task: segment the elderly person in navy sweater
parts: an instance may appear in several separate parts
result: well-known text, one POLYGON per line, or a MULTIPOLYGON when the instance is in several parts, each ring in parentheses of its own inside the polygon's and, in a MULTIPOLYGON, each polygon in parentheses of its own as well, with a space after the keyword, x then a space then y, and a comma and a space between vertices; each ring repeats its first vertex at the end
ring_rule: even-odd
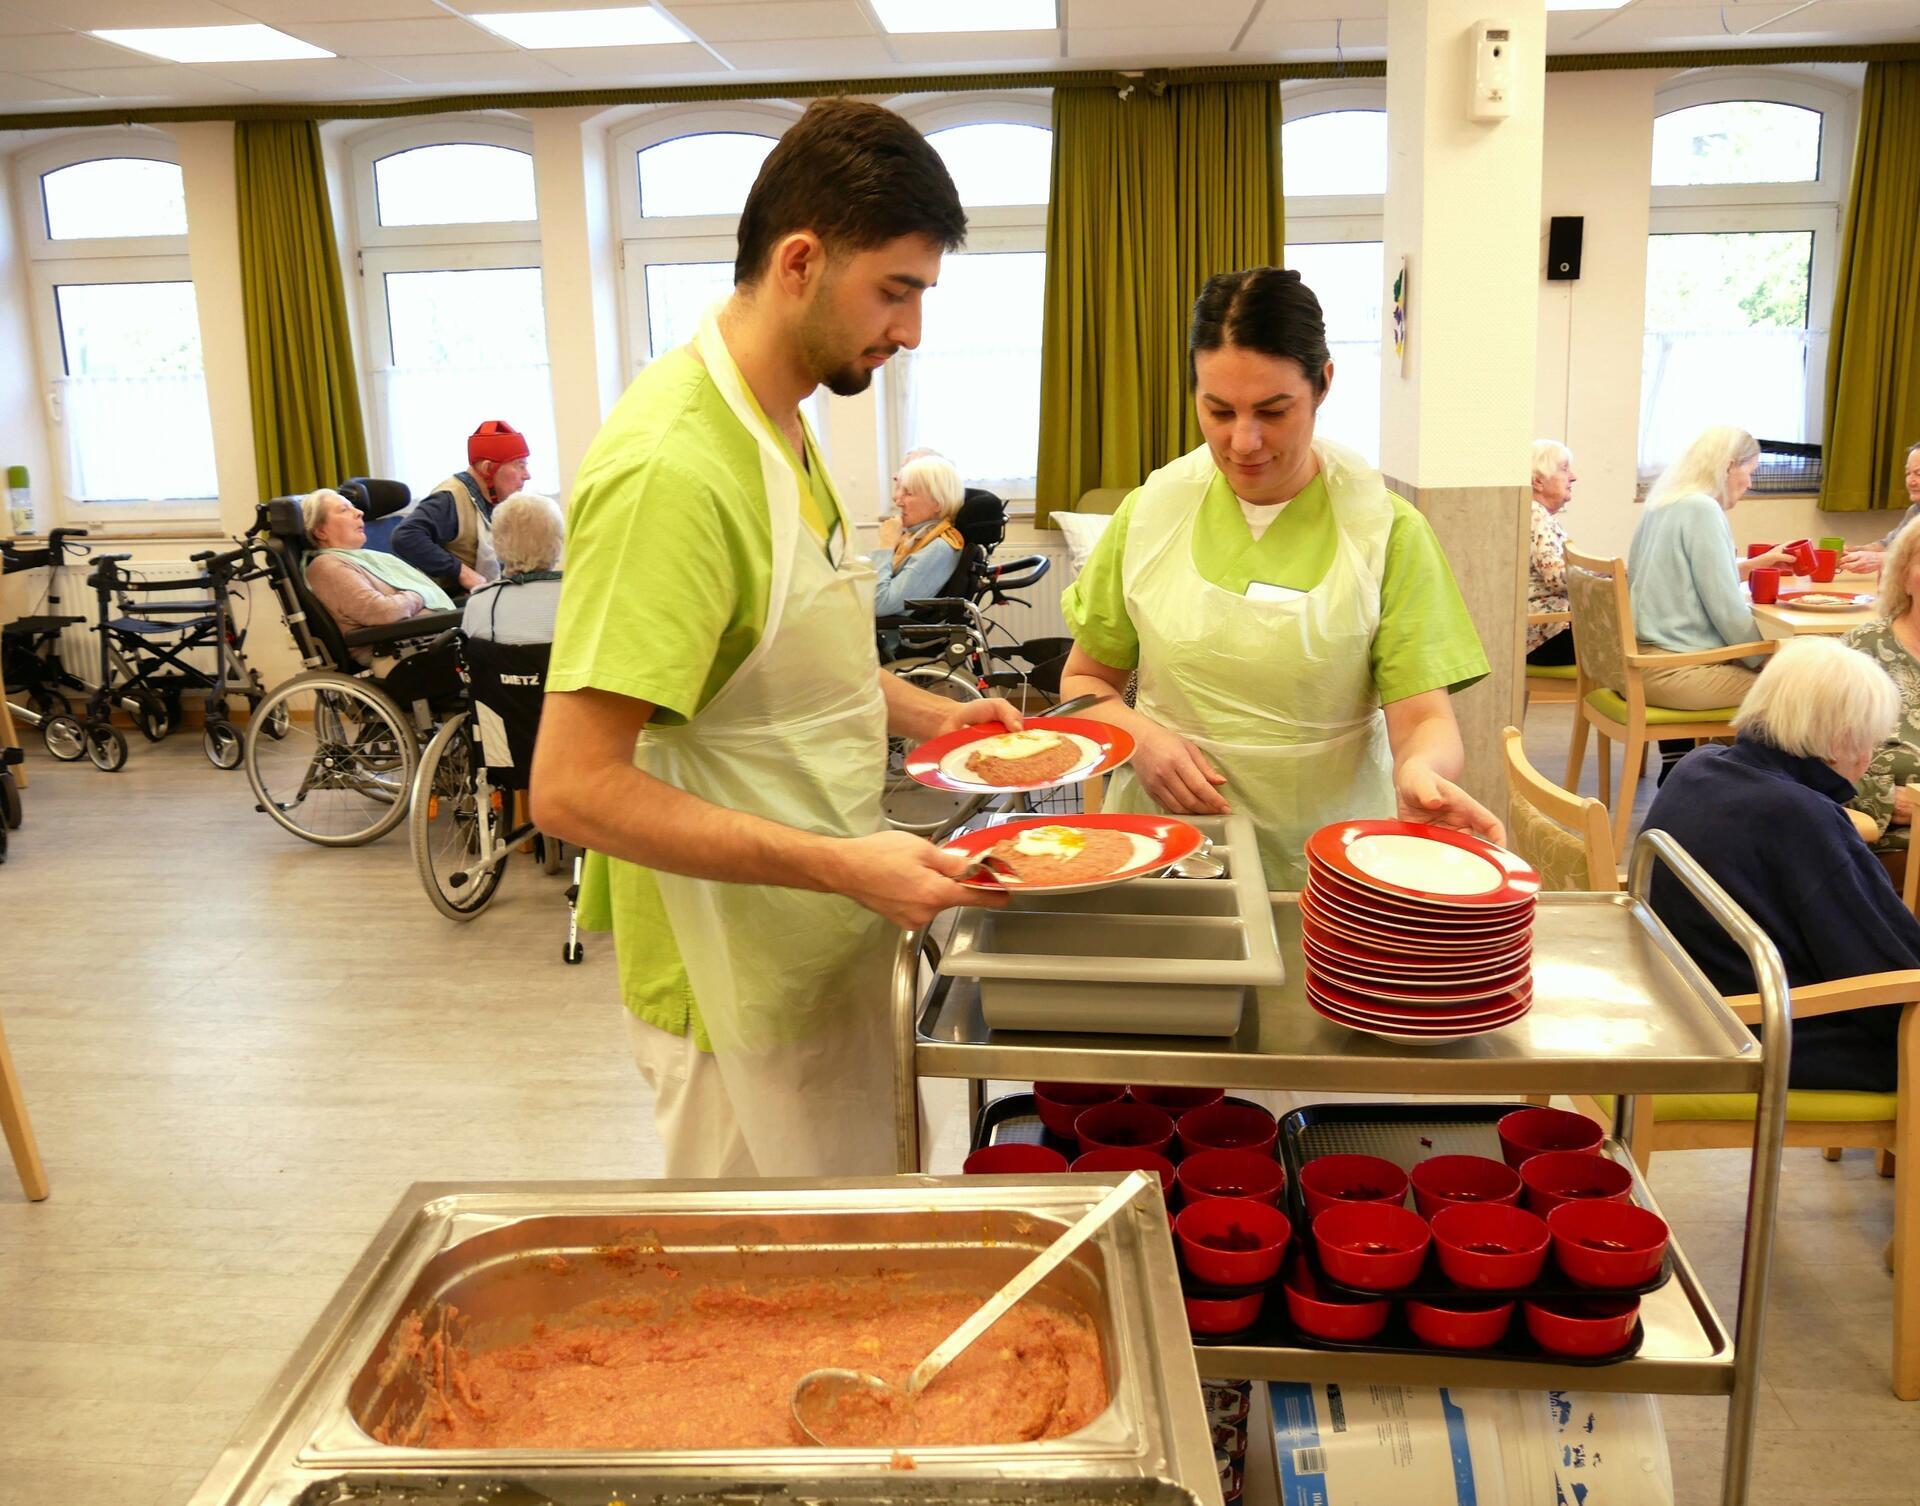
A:
MULTIPOLYGON (((1899 692, 1875 661, 1826 638, 1795 638, 1774 654, 1739 708, 1734 746, 1702 746, 1681 759, 1651 805, 1645 826, 1671 834, 1774 941, 1792 988, 1920 965, 1920 921, 1906 909, 1845 803, 1900 715, 1899 692)), ((1794 1025, 1790 1081, 1794 1088, 1888 1092, 1896 1090, 1898 1005, 1814 1017, 1794 1025)), ((1726 995, 1751 993, 1756 985, 1744 954, 1671 873, 1660 867, 1653 880, 1651 905, 1716 988, 1726 995)))

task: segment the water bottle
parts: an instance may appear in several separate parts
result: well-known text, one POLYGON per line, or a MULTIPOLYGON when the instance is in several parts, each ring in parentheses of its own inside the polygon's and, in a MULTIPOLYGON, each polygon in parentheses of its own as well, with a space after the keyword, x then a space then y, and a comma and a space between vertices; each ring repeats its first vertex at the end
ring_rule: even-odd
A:
POLYGON ((23 465, 9 466, 6 473, 12 534, 17 537, 31 536, 37 532, 36 514, 31 500, 28 469, 23 465))

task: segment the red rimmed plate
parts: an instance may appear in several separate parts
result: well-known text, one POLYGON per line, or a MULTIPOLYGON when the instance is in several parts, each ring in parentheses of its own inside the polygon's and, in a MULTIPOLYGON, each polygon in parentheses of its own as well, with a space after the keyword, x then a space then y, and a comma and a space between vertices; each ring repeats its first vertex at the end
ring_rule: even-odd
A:
POLYGON ((1478 911, 1474 923, 1452 920, 1415 918, 1398 913, 1391 913, 1341 895, 1310 879, 1305 892, 1324 909, 1354 924, 1380 928, 1383 933, 1396 937, 1462 939, 1497 937, 1529 929, 1535 908, 1530 905, 1499 913, 1498 920, 1480 921, 1478 911))
MULTIPOLYGON (((1533 983, 1529 979, 1502 989, 1468 988, 1453 996, 1433 996, 1429 1002, 1434 1008, 1475 1006, 1490 1010, 1516 1005, 1531 1000, 1533 983)), ((1308 985, 1332 1006, 1364 1013, 1376 1002, 1369 993, 1344 987, 1337 983, 1315 975, 1308 985)), ((1398 1000, 1382 1000, 1393 1005, 1414 1001, 1398 1000)))
POLYGON ((1345 1028, 1400 1044, 1430 1046, 1450 1044, 1499 1029, 1524 1017, 1530 1010, 1529 1004, 1512 1015, 1488 1024, 1464 1028, 1454 1026, 1432 1032, 1403 1029, 1350 1016, 1324 1006, 1310 997, 1308 1005, 1324 1018, 1345 1028))
POLYGON ((1377 929, 1360 926, 1312 907, 1303 895, 1300 907, 1302 934, 1322 939, 1327 938, 1384 950, 1392 946, 1404 947, 1407 956, 1428 959, 1437 964, 1456 962, 1475 963, 1513 948, 1518 940, 1530 938, 1530 930, 1523 929, 1518 935, 1491 940, 1475 939, 1463 942, 1421 937, 1386 937, 1377 929))
POLYGON ((1467 910, 1389 894, 1354 883, 1320 860, 1310 858, 1308 886, 1342 901, 1404 924, 1484 925, 1532 908, 1536 902, 1531 895, 1509 905, 1481 907, 1467 910))
POLYGON ((1876 599, 1872 595, 1819 589, 1813 589, 1778 593, 1777 605, 1803 610, 1829 612, 1849 612, 1871 607, 1876 599))
POLYGON ((958 880, 963 886, 985 890, 1019 889, 1031 892, 1070 893, 1094 891, 1135 878, 1157 874, 1198 850, 1207 840, 1198 829, 1183 821, 1165 816, 1117 814, 1077 815, 1063 819, 1033 818, 986 826, 950 837, 941 850, 969 857, 981 855, 1003 841, 1045 829, 1120 831, 1133 840, 1133 860, 1100 878, 1057 883, 1024 882, 1004 875, 997 878, 981 872, 958 880))
POLYGON ((1484 910, 1522 903, 1539 893, 1540 874, 1521 857, 1474 835, 1444 827, 1396 820, 1358 819, 1328 825, 1311 834, 1305 848, 1310 859, 1318 858, 1342 878, 1359 886, 1449 909, 1484 910))
POLYGON ((1329 933, 1315 934, 1320 928, 1302 924, 1302 950, 1308 957, 1322 957, 1335 965, 1346 965, 1384 976, 1401 976, 1411 981, 1463 972, 1476 972, 1503 965, 1516 966, 1531 954, 1531 935, 1520 942, 1485 954, 1414 956, 1385 952, 1345 941, 1329 933))
POLYGON ((1510 1018, 1516 1009, 1530 1007, 1531 998, 1518 1005, 1509 1003, 1490 1008, 1473 1006, 1442 1010, 1433 1010, 1384 1004, 1352 1007, 1334 1003, 1309 980, 1309 996, 1330 1011, 1361 1019, 1403 1025, 1416 1030, 1439 1029, 1454 1025, 1477 1026, 1487 1022, 1510 1018))
POLYGON ((973 725, 929 741, 907 755, 905 769, 911 778, 930 787, 963 794, 1038 791, 1076 783, 1126 764, 1134 754, 1134 741, 1127 730, 1095 721, 1076 718, 1029 717, 1023 720, 1023 733, 1013 734, 998 722, 973 725), (978 744, 1001 738, 1020 738, 1029 733, 1054 733, 1071 741, 1081 754, 1079 762, 1059 776, 1040 782, 1002 785, 985 782, 966 768, 966 760, 979 751, 978 744))
POLYGON ((1301 912, 1327 926, 1341 928, 1351 941, 1385 951, 1410 951, 1420 954, 1466 949, 1497 950, 1517 944, 1520 939, 1531 934, 1533 911, 1525 911, 1519 918, 1495 927, 1453 928, 1437 926, 1401 926, 1358 911, 1309 887, 1299 895, 1301 912))
POLYGON ((1531 958, 1476 974, 1438 979, 1402 979, 1356 972, 1339 964, 1321 961, 1309 953, 1305 959, 1309 975, 1319 977, 1374 999, 1429 1003, 1437 999, 1450 1000, 1469 989, 1492 993, 1516 986, 1532 978, 1531 958))

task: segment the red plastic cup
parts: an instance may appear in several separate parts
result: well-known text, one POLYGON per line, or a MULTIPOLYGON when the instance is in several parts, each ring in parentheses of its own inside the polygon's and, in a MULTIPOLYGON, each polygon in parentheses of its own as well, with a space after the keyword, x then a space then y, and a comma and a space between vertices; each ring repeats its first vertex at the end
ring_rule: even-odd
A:
POLYGON ((1165 1152, 1173 1140, 1175 1123, 1165 1112, 1149 1105, 1124 1102, 1108 1102, 1083 1110, 1074 1122, 1074 1133, 1083 1151, 1105 1148, 1165 1152))
POLYGON ((1178 1166, 1176 1180, 1183 1197, 1190 1202, 1226 1198, 1246 1198, 1275 1205, 1286 1186, 1286 1173, 1281 1164, 1270 1156, 1255 1151, 1219 1150, 1197 1152, 1184 1158, 1178 1166))
POLYGON ((1625 1202, 1631 1198, 1632 1176, 1625 1166, 1606 1157, 1581 1153, 1554 1152, 1533 1157, 1520 1169, 1527 1207, 1544 1219, 1563 1203, 1582 1200, 1625 1202))
POLYGON ((1177 1129, 1183 1154, 1216 1149, 1236 1149, 1260 1152, 1271 1156, 1277 1139, 1277 1122, 1272 1114, 1257 1105, 1223 1101, 1188 1111, 1180 1116, 1177 1129))
POLYGON ((1371 1291, 1393 1291, 1408 1285, 1420 1275, 1432 1237, 1425 1220, 1399 1205, 1369 1202, 1349 1203, 1330 1208, 1313 1221, 1312 1230, 1321 1268, 1328 1277, 1345 1285, 1371 1291))
POLYGON ((1829 583, 1834 580, 1841 552, 1828 548, 1815 548, 1813 551, 1814 563, 1810 573, 1811 579, 1817 583, 1829 583))
POLYGON ((1667 1223, 1652 1212, 1629 1202, 1580 1201, 1563 1203, 1553 1210, 1547 1222, 1556 1263, 1567 1277, 1580 1285, 1601 1289, 1639 1286, 1658 1275, 1671 1235, 1667 1223))
POLYGON ((1542 1348, 1552 1353, 1589 1358, 1609 1355, 1625 1347, 1632 1335, 1640 1305, 1637 1298, 1575 1298, 1530 1300, 1522 1303, 1527 1330, 1542 1348))
POLYGON ((1278 1272, 1291 1234, 1291 1222, 1272 1205, 1245 1199, 1207 1199, 1189 1206, 1174 1220, 1173 1231, 1186 1269, 1199 1280, 1225 1287, 1269 1282, 1278 1272))
POLYGON ((982 1175, 1021 1174, 1056 1174, 1068 1170, 1067 1159, 1058 1152, 1047 1147, 1031 1144, 1009 1143, 983 1147, 969 1154, 963 1164, 963 1173, 982 1175))
POLYGON ((1492 1347, 1503 1338, 1510 1324, 1515 1305, 1511 1300, 1494 1306, 1467 1305, 1408 1299, 1404 1309, 1409 1328, 1423 1342, 1439 1348, 1456 1349, 1482 1349, 1492 1347))
POLYGON ((1248 1327, 1258 1318, 1264 1306, 1265 1289, 1242 1296, 1227 1298, 1204 1298, 1182 1293, 1191 1333, 1203 1335, 1231 1334, 1248 1327))
POLYGON ((1329 1341, 1355 1343, 1372 1339, 1386 1326, 1392 1305, 1385 1299, 1353 1301, 1336 1299, 1323 1291, 1303 1261, 1296 1260, 1289 1265, 1284 1284, 1284 1293, 1290 1319, 1303 1333, 1329 1341))
POLYGON ((1162 1109, 1177 1120, 1183 1113, 1221 1101, 1225 1095, 1223 1089, 1161 1086, 1129 1086, 1125 1091, 1132 1100, 1162 1109))
POLYGON ((1498 1122, 1497 1131, 1506 1164, 1518 1170, 1532 1156, 1550 1152, 1582 1152, 1597 1155, 1604 1137, 1600 1124, 1584 1115, 1562 1110, 1542 1107, 1519 1110, 1505 1116, 1498 1122))
POLYGON ((1343 1154, 1318 1156, 1300 1168, 1300 1187, 1310 1222, 1332 1208, 1351 1203, 1400 1205, 1408 1188, 1408 1175, 1392 1162, 1373 1156, 1343 1154))
POLYGON ((1409 1177, 1418 1213, 1430 1220, 1442 1207, 1454 1205, 1518 1204, 1522 1185, 1518 1173, 1502 1162, 1490 1158, 1466 1155, 1433 1156, 1415 1165, 1409 1177))
POLYGON ((1550 1242, 1547 1226, 1540 1217, 1515 1207, 1491 1204, 1478 1206, 1458 1205, 1442 1209, 1431 1222, 1432 1234, 1442 1272, 1459 1286, 1477 1290, 1514 1290, 1534 1283, 1544 1267, 1550 1242))
POLYGON ((1752 543, 1747 546, 1747 558, 1757 558, 1772 551, 1774 546, 1768 543, 1752 543))
POLYGON ((1780 546, 1791 554, 1795 573, 1805 576, 1811 574, 1815 566, 1814 548, 1811 539, 1803 538, 1780 546))
POLYGON ((1754 569, 1749 580, 1751 599, 1755 604, 1771 604, 1777 602, 1782 571, 1769 567, 1754 569))
POLYGON ((1071 1168, 1074 1172, 1122 1171, 1138 1170, 1153 1172, 1159 1176, 1164 1197, 1170 1196, 1176 1180, 1176 1170, 1173 1163, 1160 1153, 1150 1150, 1130 1148, 1100 1148, 1084 1152, 1073 1161, 1071 1168))
POLYGON ((1037 1112, 1047 1130, 1064 1139, 1073 1140, 1075 1119, 1084 1109, 1093 1105, 1120 1101, 1125 1090, 1119 1086, 1057 1082, 1036 1082, 1033 1088, 1037 1112))

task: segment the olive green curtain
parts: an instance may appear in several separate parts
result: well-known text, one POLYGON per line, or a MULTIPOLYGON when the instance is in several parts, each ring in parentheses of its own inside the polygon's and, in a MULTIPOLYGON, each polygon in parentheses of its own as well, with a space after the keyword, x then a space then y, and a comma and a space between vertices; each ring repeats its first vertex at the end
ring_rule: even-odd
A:
POLYGON ((367 448, 318 125, 307 122, 239 122, 235 127, 239 250, 258 482, 262 498, 300 493, 366 472, 367 448))
POLYGON ((1221 271, 1280 262, 1284 248, 1279 89, 1258 82, 1175 85, 1161 91, 1059 90, 1053 96, 1054 133, 1043 327, 1037 520, 1043 527, 1054 509, 1070 510, 1083 491, 1099 487, 1128 487, 1201 441, 1187 388, 1185 330, 1191 305, 1208 276, 1221 271))
POLYGON ((1920 62, 1875 62, 1867 66, 1845 225, 1842 235, 1826 377, 1826 426, 1821 509, 1846 511, 1907 506, 1903 477, 1906 446, 1920 439, 1920 62))

